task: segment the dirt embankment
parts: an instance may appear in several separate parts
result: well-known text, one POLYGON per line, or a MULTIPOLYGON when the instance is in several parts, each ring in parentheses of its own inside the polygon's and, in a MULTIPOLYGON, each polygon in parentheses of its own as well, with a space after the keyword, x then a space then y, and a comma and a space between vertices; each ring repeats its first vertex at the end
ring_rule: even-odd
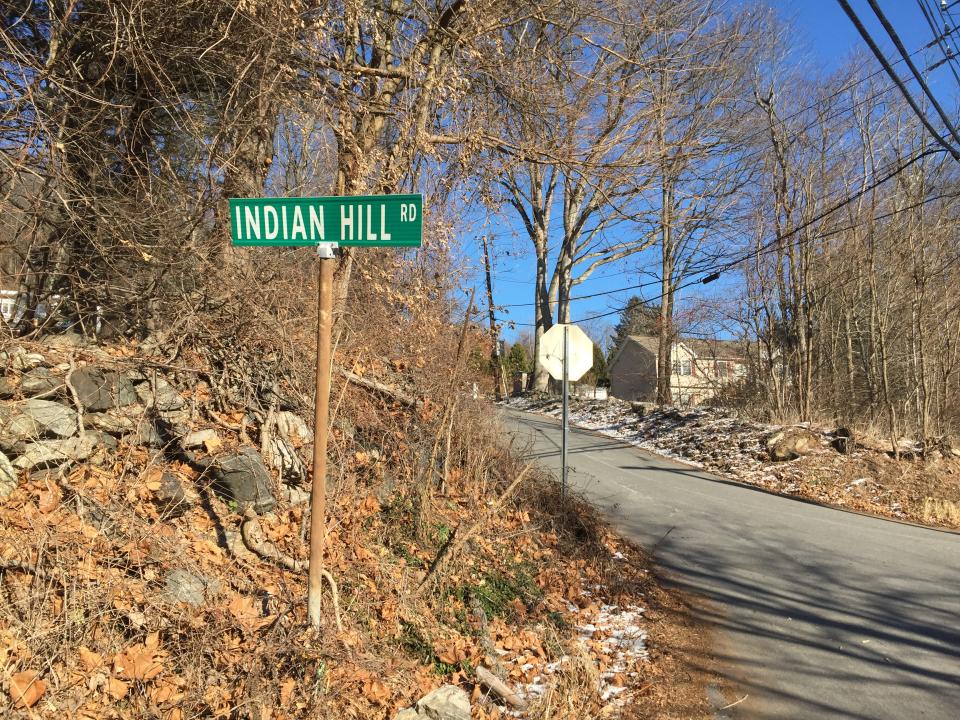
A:
POLYGON ((707 653, 707 641, 678 596, 659 589, 643 553, 614 535, 586 505, 560 503, 555 484, 507 454, 483 408, 461 399, 456 414, 444 412, 444 402, 419 395, 414 406, 391 399, 386 389, 404 383, 401 375, 379 377, 380 390, 340 380, 332 443, 326 566, 338 586, 337 605, 326 595, 322 633, 310 630, 305 610, 308 511, 306 485, 311 434, 296 407, 237 405, 208 382, 213 373, 186 356, 175 370, 131 347, 33 346, 6 349, 0 412, 4 465, 0 515, 0 716, 15 718, 319 718, 391 718, 440 685, 451 684, 468 693, 474 718, 707 717, 702 677, 691 677, 685 668, 702 663, 689 652, 707 653), (528 705, 523 712, 510 707, 477 680, 479 665, 490 670, 528 705), (512 494, 503 495, 520 473, 526 473, 512 494))

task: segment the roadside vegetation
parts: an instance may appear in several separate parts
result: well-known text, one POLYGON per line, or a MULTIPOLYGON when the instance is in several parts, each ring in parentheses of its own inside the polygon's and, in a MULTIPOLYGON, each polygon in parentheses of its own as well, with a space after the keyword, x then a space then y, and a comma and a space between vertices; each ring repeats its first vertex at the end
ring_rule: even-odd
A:
POLYGON ((331 454, 329 534, 324 561, 334 588, 324 599, 322 632, 314 633, 306 618, 307 494, 295 460, 310 456, 295 396, 278 391, 268 406, 215 390, 213 370, 189 353, 173 363, 135 343, 85 344, 74 334, 53 336, 48 343, 8 344, 0 437, 17 473, 0 498, 0 658, 3 667, 0 711, 5 717, 160 718, 389 718, 444 682, 466 689, 474 704, 472 717, 706 717, 704 679, 683 672, 691 647, 706 653, 706 641, 681 599, 658 588, 646 555, 611 532, 588 505, 560 499, 555 481, 511 454, 486 406, 459 392, 473 375, 455 362, 460 327, 438 327, 437 354, 424 358, 401 353, 399 329, 388 362, 352 366, 352 377, 338 376, 331 454), (267 469, 255 504, 243 502, 235 460, 253 453, 267 469), (440 389, 428 390, 418 357, 445 371, 440 389), (84 384, 87 377, 107 377, 117 391, 105 397, 84 384), (501 697, 479 680, 485 669, 514 694, 501 697), (52 418, 82 424, 85 430, 54 425, 52 418), (441 358, 444 338, 449 343, 452 366, 441 358), (91 440, 83 455, 73 443, 91 440), (49 382, 37 397, 40 376, 49 382))

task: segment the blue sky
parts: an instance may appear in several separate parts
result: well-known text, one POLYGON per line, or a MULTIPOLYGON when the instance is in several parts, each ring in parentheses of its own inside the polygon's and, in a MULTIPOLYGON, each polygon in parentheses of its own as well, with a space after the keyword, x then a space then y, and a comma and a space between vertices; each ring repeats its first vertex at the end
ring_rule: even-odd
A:
MULTIPOLYGON (((503 326, 502 336, 510 342, 533 321, 532 298, 533 265, 528 248, 528 241, 510 213, 506 211, 503 217, 491 216, 472 223, 463 239, 468 246, 472 237, 484 233, 495 236, 494 279, 495 304, 505 306, 503 321, 515 321, 516 327, 503 326)), ((786 17, 793 19, 802 47, 796 58, 797 65, 808 66, 811 75, 827 74, 845 64, 853 51, 869 52, 858 33, 836 0, 783 0, 771 3, 786 17)), ((601 269, 575 290, 575 295, 587 295, 652 281, 646 269, 655 257, 651 255, 641 255, 601 269)), ((917 0, 879 0, 879 4, 894 26, 909 51, 915 51, 933 39, 931 30, 920 10, 917 0)), ((573 304, 573 322, 595 315, 614 311, 623 306, 634 291, 624 291, 577 301, 573 304)), ((850 0, 851 4, 891 61, 897 57, 895 49, 865 0, 850 0)), ((930 73, 929 81, 932 91, 949 107, 954 107, 957 90, 956 82, 945 66, 930 73)), ((727 277, 715 283, 685 291, 686 302, 696 299, 695 292, 702 297, 721 300, 730 295, 735 278, 727 277)), ((479 301, 485 310, 486 298, 479 250, 471 250, 479 301)), ((604 324, 612 326, 617 318, 612 316, 586 324, 587 331, 600 332, 604 324)), ((652 297, 660 292, 652 286, 641 291, 652 297)), ((914 58, 922 69, 924 55, 920 54, 914 58)), ((932 5, 939 5, 940 0, 927 0, 932 5)), ((903 72, 903 64, 896 66, 903 72)))

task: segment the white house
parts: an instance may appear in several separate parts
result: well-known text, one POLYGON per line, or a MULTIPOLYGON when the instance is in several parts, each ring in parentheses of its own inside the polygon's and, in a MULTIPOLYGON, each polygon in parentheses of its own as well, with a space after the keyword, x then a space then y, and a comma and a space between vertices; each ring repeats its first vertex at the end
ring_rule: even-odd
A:
MULTIPOLYGON (((748 354, 742 343, 731 341, 682 339, 671 346, 671 394, 674 405, 697 405, 713 397, 721 386, 746 378, 749 363, 748 354)), ((624 400, 655 402, 658 370, 658 338, 650 335, 636 335, 628 337, 611 361, 609 371, 611 395, 624 400)))

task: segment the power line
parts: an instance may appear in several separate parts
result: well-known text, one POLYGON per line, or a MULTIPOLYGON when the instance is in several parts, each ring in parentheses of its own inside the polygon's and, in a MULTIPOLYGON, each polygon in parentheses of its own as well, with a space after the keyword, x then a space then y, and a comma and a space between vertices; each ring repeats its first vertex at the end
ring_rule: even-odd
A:
MULTIPOLYGON (((672 290, 675 293, 687 288, 717 279, 721 274, 750 259, 757 258, 774 250, 778 244, 852 202, 887 181, 923 158, 943 151, 942 149, 928 148, 877 181, 786 233, 735 259, 713 269, 710 273, 680 284, 672 290)), ((883 220, 903 212, 921 207, 936 200, 960 197, 959 193, 946 193, 935 196, 931 196, 911 205, 889 211, 873 217, 871 221, 883 220)), ((859 227, 860 223, 835 229, 812 236, 803 242, 829 237, 859 227)), ((619 314, 625 309, 625 305, 610 311, 581 318, 575 322, 588 322, 619 314)), ((534 323, 521 323, 499 316, 499 321, 527 327, 534 327, 534 323)), ((662 293, 643 300, 648 303, 663 299, 666 295, 662 293)))
MULTIPOLYGON (((894 85, 889 85, 858 102, 854 101, 850 108, 837 110, 836 115, 842 114, 885 93, 895 85, 899 87, 919 118, 940 144, 944 146, 953 157, 958 158, 958 154, 951 145, 934 130, 918 108, 901 80, 891 68, 903 61, 914 70, 914 76, 929 95, 929 89, 915 70, 911 57, 932 46, 937 39, 912 53, 908 53, 896 37, 896 41, 901 51, 901 59, 895 60, 892 64, 884 57, 854 14, 851 19, 861 32, 882 65, 881 69, 875 71, 864 77, 848 83, 824 98, 819 99, 818 103, 831 99, 852 88, 886 71, 894 81, 894 85)), ((709 282, 719 277, 721 273, 750 258, 767 252, 770 246, 818 221, 886 181, 933 151, 927 151, 868 186, 853 196, 844 200, 806 223, 796 228, 787 235, 771 242, 767 247, 714 269, 702 278, 683 287, 704 282, 709 282)), ((569 300, 579 300, 610 295, 629 290, 641 289, 660 283, 656 281, 627 286, 620 288, 573 297, 569 300)), ((815 103, 798 110, 784 118, 782 123, 792 119, 815 107, 815 103)), ((766 149, 759 149, 719 168, 724 168, 753 156, 762 154, 766 149)), ((537 303, 514 303, 500 307, 532 307, 537 303)), ((759 130, 747 136, 748 139, 762 134, 766 130, 759 130)), ((960 138, 948 120, 944 118, 954 136, 960 138)), ((845 10, 849 10, 849 16, 852 12, 845 0, 840 0, 845 10)), ((823 119, 817 119, 798 132, 802 132, 823 119)), ((888 30, 892 37, 895 33, 891 26, 888 30)), ((936 105, 936 100, 931 95, 931 99, 936 105)))
MULTIPOLYGON (((818 222, 891 179, 925 157, 942 152, 942 149, 928 147, 906 162, 890 164, 879 178, 803 223, 782 236, 771 240, 759 248, 729 261, 708 266, 693 273, 703 276, 692 284, 705 284, 719 278, 721 274, 728 271, 740 263, 771 251, 782 241, 818 222)), ((611 295, 629 290, 634 290, 660 284, 660 279, 639 284, 570 298, 571 301, 611 295)), ((538 303, 512 303, 498 306, 501 307, 533 307, 538 303)))
MULTIPOLYGON (((936 25, 935 18, 928 5, 928 0, 916 0, 917 4, 931 29, 934 39, 927 47, 931 47, 934 43, 940 48, 944 55, 944 60, 942 61, 947 63, 959 87, 960 85, 960 73, 958 73, 955 61, 955 54, 951 48, 947 45, 946 40, 955 29, 951 30, 945 25, 943 34, 940 32, 936 25)), ((940 63, 937 63, 927 68, 928 71, 938 67, 940 63)))
MULTIPOLYGON (((882 67, 861 78, 854 79, 846 83, 836 90, 812 103, 801 108, 783 117, 780 122, 785 123, 802 115, 806 112, 817 107, 817 105, 837 97, 849 90, 885 72, 882 67)), ((877 91, 859 100, 854 100, 849 106, 836 109, 831 113, 822 118, 815 118, 795 132, 798 136, 821 122, 830 120, 869 102, 881 96, 895 87, 895 83, 890 83, 877 91)), ((767 152, 767 148, 761 148, 742 155, 737 159, 723 164, 713 169, 717 173, 742 161, 757 157, 767 152)), ((501 239, 521 240, 522 231, 518 230, 505 234, 492 234, 493 239, 501 239)), ((760 137, 767 132, 765 127, 744 135, 743 140, 749 140, 760 137)), ((932 44, 928 43, 909 54, 911 58, 929 48, 932 44)), ((895 66, 905 61, 901 58, 893 61, 891 66, 895 66)))
POLYGON ((910 93, 903 81, 897 74, 847 0, 838 0, 838 2, 874 55, 897 86, 918 118, 931 134, 933 138, 947 150, 955 160, 960 160, 960 153, 939 134, 923 113, 910 93))
POLYGON ((910 57, 899 35, 875 0, 868 0, 869 5, 906 63, 921 89, 928 98, 939 115, 945 126, 956 141, 960 141, 960 134, 922 76, 910 57))
MULTIPOLYGON (((784 123, 814 108, 821 103, 829 100, 885 72, 882 67, 865 76, 848 82, 828 95, 784 117, 780 123, 784 123)), ((892 83, 859 100, 853 100, 849 107, 839 108, 824 118, 816 118, 795 132, 799 135, 821 122, 830 120, 863 105, 884 94, 894 87, 897 83, 892 83)), ((760 148, 714 169, 719 172, 738 163, 760 156, 767 151, 767 148, 760 148)), ((514 230, 506 234, 491 233, 492 239, 501 239, 520 240, 521 231, 514 230)), ((932 41, 904 57, 894 60, 890 66, 897 65, 927 49, 933 45, 932 41)), ((745 136, 746 140, 758 137, 767 131, 761 129, 745 136)), ((519 281, 507 279, 495 274, 498 279, 514 284, 528 284, 529 281, 519 281)), ((627 274, 628 270, 594 277, 597 279, 627 274)), ((535 305, 535 303, 516 303, 504 307, 527 307, 535 305)), ((636 289, 633 285, 621 290, 636 289)), ((954 32, 958 29, 953 28, 946 36, 954 32)))
MULTIPOLYGON (((937 200, 960 197, 957 193, 947 193, 927 198, 918 202, 871 218, 872 221, 885 219, 906 211, 920 207, 937 200)), ((826 232, 815 236, 819 239, 833 236, 859 227, 859 223, 826 232)), ((622 313, 626 306, 616 310, 583 318, 577 322, 587 322, 622 313)), ((674 292, 702 283, 702 279, 695 279, 682 284, 675 288, 674 292)), ((742 262, 746 259, 769 252, 771 248, 767 246, 738 261, 742 262)), ((662 300, 665 294, 661 294, 644 300, 648 302, 662 300)))

